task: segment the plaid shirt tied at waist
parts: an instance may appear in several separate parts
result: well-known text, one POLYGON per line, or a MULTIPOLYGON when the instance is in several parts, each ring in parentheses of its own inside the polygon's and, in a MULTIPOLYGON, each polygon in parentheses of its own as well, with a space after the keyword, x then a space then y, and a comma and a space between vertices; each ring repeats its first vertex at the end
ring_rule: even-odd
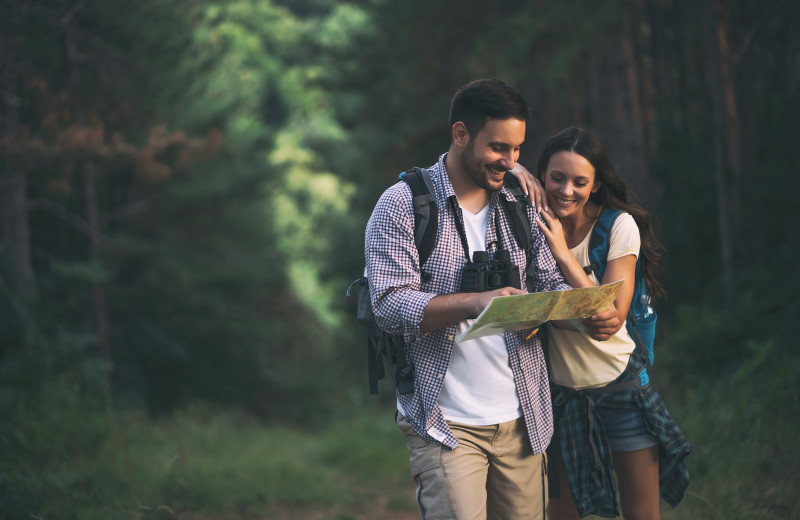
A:
MULTIPOLYGON (((619 391, 605 392, 601 389, 578 391, 553 384, 553 404, 556 426, 553 447, 559 447, 567 478, 580 518, 586 517, 590 514, 612 518, 619 516, 616 483, 613 472, 609 442, 599 416, 595 410, 596 405, 617 408, 642 410, 647 430, 656 437, 659 444, 659 482, 660 494, 671 507, 676 507, 683 497, 689 482, 689 475, 685 458, 691 451, 691 446, 670 415, 654 384, 648 383, 643 386, 634 386, 619 391)), ((610 386, 627 382, 638 377, 647 364, 638 346, 631 356, 625 371, 610 386)))

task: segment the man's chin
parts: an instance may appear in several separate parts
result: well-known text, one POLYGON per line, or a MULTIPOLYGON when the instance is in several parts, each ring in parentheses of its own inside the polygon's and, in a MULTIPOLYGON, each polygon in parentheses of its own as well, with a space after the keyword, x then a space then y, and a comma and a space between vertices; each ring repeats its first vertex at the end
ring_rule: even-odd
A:
POLYGON ((493 174, 489 175, 486 179, 486 189, 490 191, 499 191, 502 189, 505 172, 498 176, 493 174))

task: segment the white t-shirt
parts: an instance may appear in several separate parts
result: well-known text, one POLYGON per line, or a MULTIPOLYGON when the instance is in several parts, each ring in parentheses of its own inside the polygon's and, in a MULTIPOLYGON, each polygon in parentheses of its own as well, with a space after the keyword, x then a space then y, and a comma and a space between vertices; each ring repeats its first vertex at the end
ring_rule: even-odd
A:
MULTIPOLYGON (((635 345, 624 324, 619 331, 607 341, 597 341, 585 334, 570 330, 566 330, 550 325, 548 329, 549 355, 551 370, 551 377, 554 383, 576 389, 590 388, 603 386, 615 380, 625 369, 635 345)), ((623 212, 615 221, 610 232, 608 261, 631 254, 638 257, 641 241, 638 228, 632 216, 623 212)), ((589 265, 589 241, 594 225, 583 241, 570 251, 582 266, 589 265)), ((589 277, 595 283, 600 284, 593 272, 589 277)))
MULTIPOLYGON (((477 426, 497 424, 513 420, 521 416, 522 412, 511 369, 505 340, 502 335, 494 335, 455 343, 438 401, 445 419, 459 423, 477 426)), ((465 232, 470 252, 486 250, 486 235, 488 223, 489 207, 488 205, 475 215, 462 208, 464 218, 465 232)), ((464 332, 473 320, 465 320, 460 323, 459 333, 464 332)))

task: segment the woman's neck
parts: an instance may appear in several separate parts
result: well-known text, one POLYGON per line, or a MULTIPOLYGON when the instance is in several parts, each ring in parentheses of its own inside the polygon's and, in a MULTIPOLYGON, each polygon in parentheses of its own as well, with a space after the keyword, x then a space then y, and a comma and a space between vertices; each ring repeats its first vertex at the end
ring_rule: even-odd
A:
POLYGON ((587 202, 582 211, 570 217, 561 220, 561 223, 567 245, 571 249, 575 247, 583 241, 600 213, 601 207, 593 202, 587 202))

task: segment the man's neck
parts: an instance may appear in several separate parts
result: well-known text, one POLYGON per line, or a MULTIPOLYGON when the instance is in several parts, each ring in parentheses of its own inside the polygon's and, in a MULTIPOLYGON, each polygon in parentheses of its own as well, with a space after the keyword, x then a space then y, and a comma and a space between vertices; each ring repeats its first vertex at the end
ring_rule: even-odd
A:
POLYGON ((476 214, 488 204, 490 199, 490 193, 473 182, 462 168, 458 151, 451 147, 445 159, 445 166, 448 176, 461 207, 474 214, 476 214))

